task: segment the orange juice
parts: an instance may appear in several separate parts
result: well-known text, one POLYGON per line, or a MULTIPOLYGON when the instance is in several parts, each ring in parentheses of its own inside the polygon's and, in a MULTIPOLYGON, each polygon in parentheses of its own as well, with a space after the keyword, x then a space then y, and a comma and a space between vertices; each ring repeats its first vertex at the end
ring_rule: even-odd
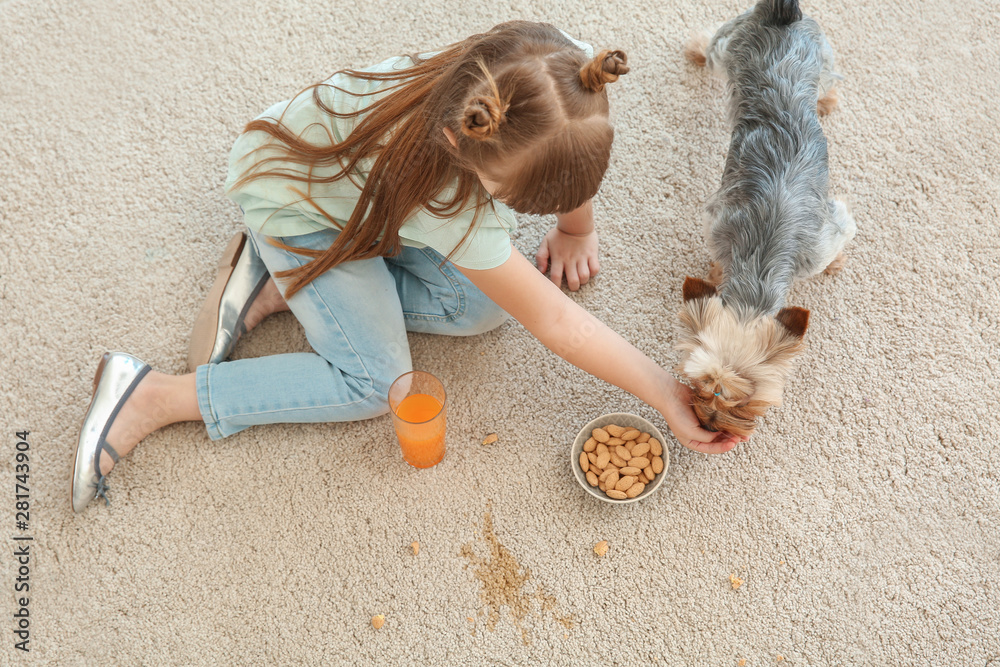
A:
POLYGON ((427 394, 418 393, 407 396, 395 408, 397 436, 401 445, 404 461, 417 468, 428 468, 438 463, 444 458, 446 417, 441 401, 427 394))

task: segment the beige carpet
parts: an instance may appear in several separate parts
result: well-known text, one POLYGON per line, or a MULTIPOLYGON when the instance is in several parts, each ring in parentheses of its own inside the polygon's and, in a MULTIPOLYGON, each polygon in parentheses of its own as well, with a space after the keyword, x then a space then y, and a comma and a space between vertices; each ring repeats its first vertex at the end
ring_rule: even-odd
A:
MULTIPOLYGON (((633 71, 610 89, 618 131, 613 164, 596 202, 604 271, 574 298, 666 366, 673 365, 681 280, 707 270, 699 209, 719 180, 727 140, 720 86, 679 56, 688 31, 732 17, 748 2, 513 3, 509 6, 461 2, 4 1, 0 5, 0 211, 5 250, 0 257, 3 371, 1 469, 0 663, 61 665, 174 664, 492 664, 837 665, 1000 665, 1000 472, 997 461, 1000 355, 997 304, 1000 299, 998 9, 993 1, 806 2, 834 43, 844 77, 841 108, 825 120, 834 192, 853 202, 859 230, 843 274, 797 285, 789 302, 813 310, 808 345, 779 408, 747 447, 710 458, 668 443, 673 463, 657 496, 629 507, 610 507, 587 498, 570 474, 566 452, 579 426, 603 412, 634 411, 665 425, 650 408, 562 362, 514 323, 474 340, 412 336, 414 364, 442 376, 451 396, 449 454, 437 468, 418 472, 401 462, 387 417, 360 424, 266 425, 211 443, 201 423, 176 424, 148 438, 110 475, 112 504, 72 514, 69 496, 74 447, 99 357, 106 349, 127 351, 170 373, 183 371, 188 334, 225 241, 241 223, 239 209, 222 195, 228 150, 244 123, 273 103, 344 66, 365 66, 397 53, 443 45, 512 17, 547 20, 600 47, 626 49, 633 71), (16 535, 30 535, 30 654, 14 650, 16 535), (30 429, 30 528, 14 528, 14 431, 30 429), (591 550, 600 539, 611 545, 603 559, 591 550), (499 444, 480 445, 495 430, 499 444)), ((238 346, 237 358, 310 349, 297 322, 287 312, 269 320, 238 346)), ((552 219, 523 218, 517 246, 531 256, 552 219)))

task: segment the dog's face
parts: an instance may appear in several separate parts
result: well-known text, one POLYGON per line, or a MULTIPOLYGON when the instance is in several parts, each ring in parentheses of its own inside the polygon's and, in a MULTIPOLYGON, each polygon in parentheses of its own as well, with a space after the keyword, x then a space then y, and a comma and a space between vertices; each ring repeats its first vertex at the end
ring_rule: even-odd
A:
POLYGON ((802 339, 808 324, 809 311, 799 308, 784 308, 773 317, 767 316, 744 322, 731 310, 725 307, 714 286, 704 281, 688 277, 684 285, 684 307, 679 315, 685 331, 677 347, 683 353, 678 369, 692 384, 693 408, 701 424, 708 429, 746 437, 754 431, 757 419, 765 414, 771 405, 780 405, 784 385, 790 371, 792 358, 803 348, 802 339))

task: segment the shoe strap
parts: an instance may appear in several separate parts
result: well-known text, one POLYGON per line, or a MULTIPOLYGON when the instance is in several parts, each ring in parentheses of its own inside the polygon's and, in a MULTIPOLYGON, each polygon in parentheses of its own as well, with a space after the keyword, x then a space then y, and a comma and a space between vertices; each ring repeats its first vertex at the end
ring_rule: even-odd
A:
POLYGON ((104 477, 100 471, 99 459, 101 450, 107 451, 116 464, 119 460, 119 456, 111 446, 107 443, 106 438, 111 426, 121 409, 123 405, 139 383, 146 374, 152 370, 148 364, 143 367, 132 381, 117 403, 114 409, 105 424, 99 439, 99 445, 94 457, 94 464, 95 474, 99 477, 104 477))
POLYGON ((107 477, 102 475, 98 481, 95 497, 94 499, 103 498, 105 501, 107 507, 110 503, 109 498, 107 495, 108 488, 107 483, 107 477))
POLYGON ((242 335, 247 333, 245 319, 247 314, 256 298, 266 285, 271 277, 269 272, 265 270, 263 274, 245 302, 238 316, 231 345, 235 345, 235 343, 242 335))
POLYGON ((111 457, 114 463, 117 464, 120 459, 120 457, 111 445, 102 437, 94 457, 94 464, 95 474, 99 477, 104 477, 100 470, 100 454, 102 450, 108 453, 111 457))
POLYGON ((109 444, 106 440, 102 440, 101 445, 102 449, 108 453, 111 457, 114 463, 118 462, 120 458, 116 451, 109 444))

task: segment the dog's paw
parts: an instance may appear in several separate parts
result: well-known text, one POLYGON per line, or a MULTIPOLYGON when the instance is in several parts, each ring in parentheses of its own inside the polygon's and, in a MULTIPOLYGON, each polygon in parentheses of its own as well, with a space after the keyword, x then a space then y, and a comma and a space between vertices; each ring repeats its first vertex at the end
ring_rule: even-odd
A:
POLYGON ((817 112, 819 116, 825 116, 832 112, 836 107, 839 100, 839 96, 836 88, 831 88, 823 97, 818 100, 817 105, 817 112))
POLYGON ((829 265, 825 268, 824 273, 828 275, 837 275, 843 269, 846 259, 844 252, 840 252, 829 265))
POLYGON ((685 58, 690 62, 700 67, 704 67, 707 62, 707 53, 712 34, 707 31, 694 31, 685 45, 683 53, 685 58))

